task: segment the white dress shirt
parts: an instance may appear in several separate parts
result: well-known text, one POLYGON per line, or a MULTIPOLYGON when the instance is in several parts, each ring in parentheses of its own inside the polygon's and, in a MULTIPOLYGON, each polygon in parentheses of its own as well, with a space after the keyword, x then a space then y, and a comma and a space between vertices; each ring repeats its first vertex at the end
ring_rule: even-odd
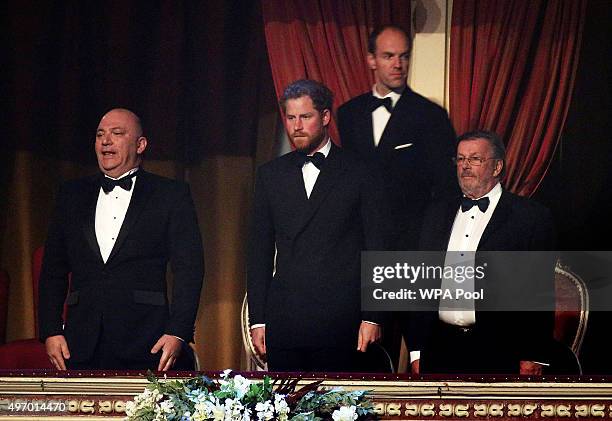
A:
MULTIPOLYGON (((302 172, 304 183, 305 188, 308 199, 311 194, 319 174, 320 170, 311 161, 307 161, 302 168, 302 172)), ((320 150, 316 151, 322 153, 326 159, 331 149, 331 141, 328 137, 326 144, 320 150)), ((315 155, 313 153, 309 155, 315 155)))
MULTIPOLYGON (((458 252, 473 252, 465 255, 469 260, 461 262, 462 265, 468 265, 474 267, 475 263, 475 253, 483 233, 491 218, 501 196, 502 190, 501 186, 498 182, 484 197, 489 197, 489 205, 486 211, 482 212, 476 205, 469 210, 463 213, 459 207, 454 221, 449 242, 447 247, 447 251, 458 252)), ((473 300, 468 303, 465 300, 462 304, 464 310, 439 310, 439 316, 442 321, 449 324, 465 327, 475 324, 475 312, 473 308, 473 300), (468 310, 465 308, 465 304, 471 304, 472 309, 468 310)), ((452 289, 458 285, 453 279, 443 279, 442 288, 448 288, 452 289)), ((457 253, 451 253, 446 256, 445 266, 452 266, 455 262, 451 261, 459 257, 457 253)), ((474 284, 473 276, 471 279, 467 279, 461 284, 461 288, 473 290, 474 284)))
MULTIPOLYGON (((378 146, 379 143, 385 128, 391 115, 391 113, 383 106, 381 106, 372 112, 372 116, 373 136, 375 146, 378 146)), ((393 91, 391 91, 382 97, 376 90, 375 84, 372 91, 374 97, 379 98, 391 98, 392 105, 394 108, 401 95, 393 91)))
MULTIPOLYGON (((100 187, 96 208, 95 219, 95 231, 97 240, 104 263, 106 263, 113 248, 127 212, 135 185, 137 176, 133 176, 132 185, 129 191, 116 186, 111 192, 107 193, 100 187)), ((138 168, 134 168, 117 178, 118 179, 131 174, 138 170, 138 168)))
MULTIPOLYGON (((463 213, 459 207, 452 227, 451 234, 447 247, 447 251, 460 252, 472 252, 465 255, 469 260, 467 264, 475 265, 474 259, 477 248, 483 233, 490 220, 502 194, 502 186, 498 183, 485 195, 481 197, 489 197, 489 205, 486 211, 482 212, 476 205, 469 210, 463 213)), ((463 310, 446 310, 441 308, 439 311, 439 317, 441 321, 450 324, 464 327, 473 325, 475 322, 475 312, 472 307, 469 311, 466 307, 466 301, 462 301, 461 306, 463 310)), ((453 279, 442 279, 442 288, 452 288, 457 285, 453 279)), ((445 262, 445 266, 453 266, 451 260, 458 256, 456 253, 447 254, 445 262)), ((461 287, 465 289, 473 288, 473 278, 464 280, 461 287)), ((410 351, 410 363, 420 358, 420 351, 410 351)), ((466 264, 465 260, 462 265, 466 264)))

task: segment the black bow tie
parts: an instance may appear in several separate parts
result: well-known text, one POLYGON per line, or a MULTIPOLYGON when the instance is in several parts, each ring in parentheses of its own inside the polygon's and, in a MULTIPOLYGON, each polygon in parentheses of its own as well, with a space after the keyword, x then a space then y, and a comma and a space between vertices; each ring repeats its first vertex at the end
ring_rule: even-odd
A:
POLYGON ((384 98, 380 98, 372 96, 371 98, 370 107, 370 111, 372 112, 379 108, 380 106, 384 106, 390 114, 392 112, 393 108, 392 99, 389 97, 384 98))
POLYGON ((105 193, 109 193, 117 186, 127 191, 131 190, 132 184, 132 178, 137 175, 139 171, 136 171, 133 173, 116 180, 108 177, 103 174, 101 176, 100 183, 101 187, 105 193))
POLYGON ((325 159, 325 155, 321 152, 317 152, 313 155, 307 155, 303 153, 296 153, 296 166, 302 167, 306 162, 311 162, 320 170, 324 163, 325 159))
POLYGON ((483 214, 487 209, 489 205, 489 197, 483 197, 476 200, 465 197, 462 197, 461 208, 462 212, 465 212, 469 210, 474 206, 477 206, 480 210, 483 214))

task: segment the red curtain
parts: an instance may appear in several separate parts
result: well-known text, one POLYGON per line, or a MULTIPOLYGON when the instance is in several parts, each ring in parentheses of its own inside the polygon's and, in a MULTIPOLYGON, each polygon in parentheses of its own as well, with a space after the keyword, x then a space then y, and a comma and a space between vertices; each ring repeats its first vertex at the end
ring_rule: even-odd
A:
POLYGON ((450 59, 450 113, 453 124, 458 133, 479 129, 493 130, 506 140, 507 151, 505 187, 518 194, 528 196, 534 193, 545 176, 560 138, 570 102, 578 59, 585 12, 586 0, 509 0, 499 1, 477 0, 453 0, 450 59))
MULTIPOLYGON (((372 74, 367 64, 367 38, 373 27, 385 24, 395 24, 410 29, 410 2, 402 0, 344 0, 340 1, 262 0, 262 9, 265 27, 265 34, 268 52, 276 92, 279 97, 284 87, 293 81, 304 78, 319 80, 327 85, 334 93, 334 109, 354 96, 371 89, 374 82, 372 74)), ((335 142, 339 143, 335 122, 332 121, 330 133, 335 142)))

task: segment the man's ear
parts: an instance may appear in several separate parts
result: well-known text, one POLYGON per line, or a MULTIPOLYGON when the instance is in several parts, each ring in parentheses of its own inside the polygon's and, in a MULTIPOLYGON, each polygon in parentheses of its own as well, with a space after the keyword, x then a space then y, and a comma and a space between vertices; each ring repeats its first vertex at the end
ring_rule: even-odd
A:
POLYGON ((504 165, 504 164, 503 160, 500 159, 496 160, 496 161, 494 173, 494 177, 498 177, 502 172, 504 165))
POLYGON ((327 126, 329 123, 331 119, 331 111, 328 109, 324 109, 321 113, 321 115, 323 126, 327 126))
POLYGON ((143 154, 147 146, 147 141, 146 137, 142 136, 138 138, 137 143, 138 141, 137 154, 143 154))
POLYGON ((368 64, 371 70, 376 70, 376 64, 375 55, 371 53, 369 53, 368 52, 367 57, 368 64))

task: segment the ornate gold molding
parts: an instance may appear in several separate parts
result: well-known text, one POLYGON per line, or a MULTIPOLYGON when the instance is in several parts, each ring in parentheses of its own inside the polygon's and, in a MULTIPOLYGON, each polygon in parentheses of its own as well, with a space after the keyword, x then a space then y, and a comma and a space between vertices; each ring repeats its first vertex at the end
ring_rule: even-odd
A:
MULTIPOLYGON (((363 389, 369 390, 376 411, 382 419, 397 420, 424 419, 556 419, 573 418, 578 419, 595 418, 612 419, 612 384, 604 379, 584 378, 580 381, 556 378, 549 382, 541 382, 512 379, 503 377, 486 379, 472 378, 468 381, 459 379, 445 380, 405 380, 395 376, 375 376, 373 381, 363 376, 348 375, 345 379, 331 376, 302 378, 299 382, 303 385, 321 379, 324 387, 342 387, 348 390, 363 389)), ((73 373, 70 377, 46 377, 38 376, 0 377, 0 421, 6 419, 67 419, 86 416, 90 419, 120 418, 125 415, 125 404, 134 395, 143 391, 148 382, 144 376, 112 376, 88 377, 73 373), (62 413, 8 413, 5 407, 15 399, 38 401, 61 401, 66 403, 66 410, 62 413)))

